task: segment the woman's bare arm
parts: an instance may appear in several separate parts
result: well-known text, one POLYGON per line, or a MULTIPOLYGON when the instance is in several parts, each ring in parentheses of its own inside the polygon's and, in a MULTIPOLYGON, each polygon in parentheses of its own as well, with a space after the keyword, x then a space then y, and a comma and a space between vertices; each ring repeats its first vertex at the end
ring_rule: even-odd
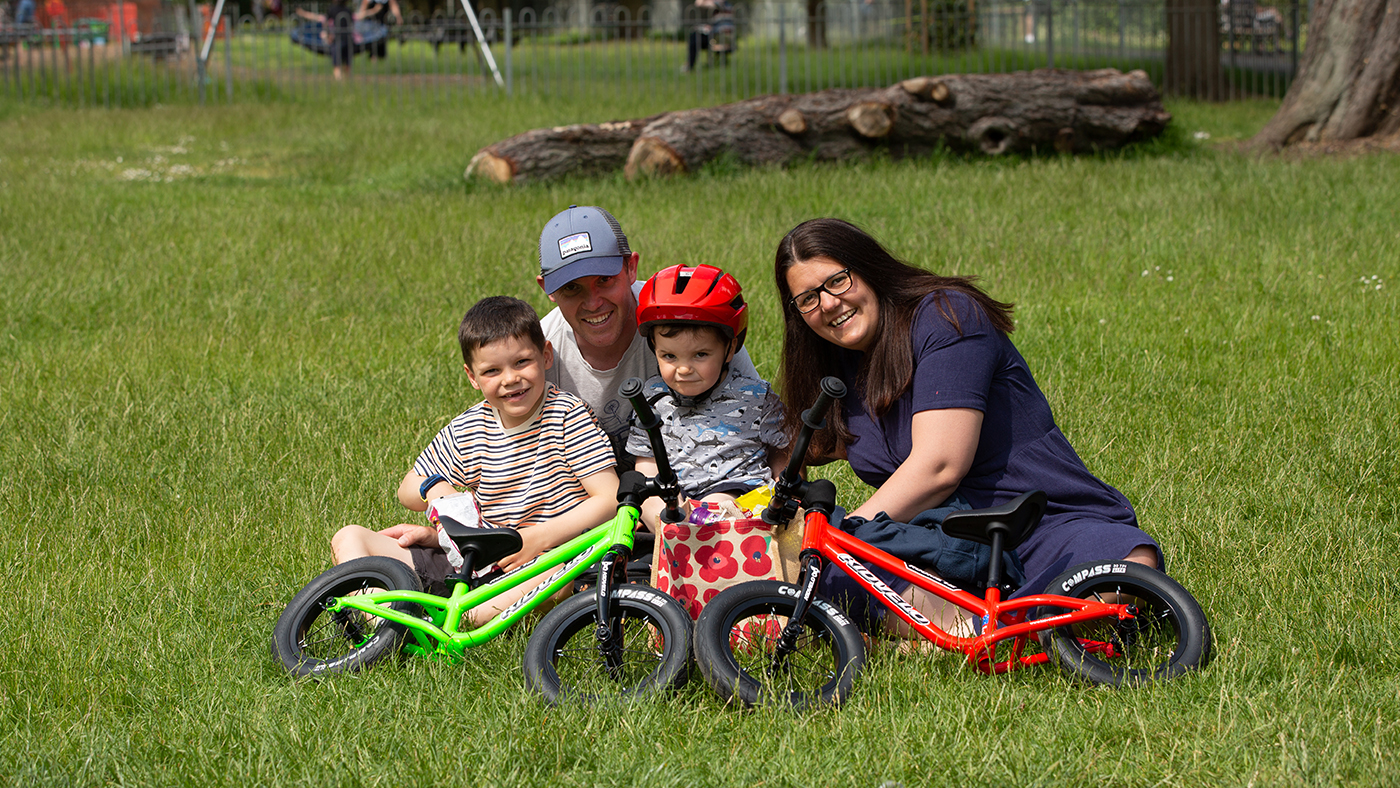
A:
POLYGON ((941 504, 955 491, 970 468, 979 442, 983 413, 975 409, 955 408, 923 411, 913 415, 911 450, 909 456, 874 494, 850 514, 868 518, 884 510, 895 521, 907 521, 920 512, 941 504))

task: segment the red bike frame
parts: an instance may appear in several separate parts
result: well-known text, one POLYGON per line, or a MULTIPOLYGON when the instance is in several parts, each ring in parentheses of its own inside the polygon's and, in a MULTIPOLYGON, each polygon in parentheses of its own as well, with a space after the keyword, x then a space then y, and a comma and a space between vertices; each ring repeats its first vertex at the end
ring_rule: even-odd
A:
MULTIPOLYGON (((815 550, 847 574, 927 640, 944 649, 966 653, 969 661, 985 674, 1000 674, 1021 667, 1046 663, 1050 657, 1044 652, 1023 656, 1023 650, 1031 634, 1083 621, 1110 618, 1125 620, 1134 618, 1126 605, 1047 594, 1031 595, 1003 601, 1000 588, 989 587, 983 600, 936 576, 901 560, 830 525, 826 514, 809 510, 806 514, 802 551, 815 550), (981 634, 972 638, 955 637, 938 626, 868 569, 862 562, 877 566, 984 620, 981 634), (1050 617, 1026 621, 1034 609, 1043 605, 1068 611, 1050 617), (993 662, 997 642, 1013 639, 1009 657, 1001 662, 993 662)), ((1112 643, 1082 641, 1086 650, 1112 659, 1116 654, 1112 643)))

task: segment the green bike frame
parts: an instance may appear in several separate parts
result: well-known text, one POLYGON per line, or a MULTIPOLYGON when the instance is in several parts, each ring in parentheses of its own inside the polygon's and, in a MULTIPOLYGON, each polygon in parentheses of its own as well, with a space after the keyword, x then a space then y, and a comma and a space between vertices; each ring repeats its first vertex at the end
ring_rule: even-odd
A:
POLYGON ((615 548, 629 552, 634 544, 634 533, 641 513, 634 505, 622 504, 611 522, 600 525, 483 586, 471 590, 465 582, 455 583, 448 598, 422 592, 392 590, 340 597, 327 605, 327 611, 354 609, 407 627, 408 636, 403 647, 405 651, 421 656, 453 662, 460 661, 465 650, 486 642, 502 634, 541 603, 575 581, 577 577, 615 548), (553 575, 484 625, 464 631, 460 627, 468 611, 538 576, 555 569, 553 575), (420 605, 424 618, 388 606, 396 601, 420 605))

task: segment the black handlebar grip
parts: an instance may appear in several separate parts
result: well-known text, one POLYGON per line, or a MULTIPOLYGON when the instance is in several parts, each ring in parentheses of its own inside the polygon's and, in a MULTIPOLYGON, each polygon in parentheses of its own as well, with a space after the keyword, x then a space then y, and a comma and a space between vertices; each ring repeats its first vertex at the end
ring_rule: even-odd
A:
POLYGON ((826 376, 821 381, 821 390, 812 406, 801 414, 803 423, 813 431, 824 428, 823 418, 834 400, 845 398, 847 391, 845 384, 839 379, 833 376, 826 376))
POLYGON ((846 396, 847 388, 843 381, 833 376, 826 376, 821 381, 822 392, 832 399, 842 399, 846 396))
POLYGON ((814 480, 809 486, 806 497, 803 503, 807 511, 818 511, 825 515, 830 515, 835 506, 837 492, 835 486, 831 481, 824 479, 814 480))
POLYGON ((625 399, 630 399, 640 394, 643 387, 643 382, 640 378, 632 377, 624 381, 619 388, 619 394, 625 399))
MULTIPOLYGON (((619 394, 630 402, 636 415, 638 426, 651 433, 660 425, 660 421, 643 395, 643 383, 640 378, 632 377, 624 381, 619 388, 619 394)), ((654 449, 660 449, 653 440, 654 449)))
POLYGON ((619 503, 629 496, 638 496, 644 491, 647 485, 647 477, 639 471, 631 470, 622 474, 619 480, 617 499, 619 503))

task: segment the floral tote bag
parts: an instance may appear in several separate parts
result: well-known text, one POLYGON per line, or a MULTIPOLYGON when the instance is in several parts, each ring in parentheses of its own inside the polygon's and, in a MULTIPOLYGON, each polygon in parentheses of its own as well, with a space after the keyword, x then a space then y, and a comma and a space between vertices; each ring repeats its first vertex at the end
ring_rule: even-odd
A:
POLYGON ((661 538, 656 540, 656 553, 653 563, 656 588, 680 601, 694 619, 698 617, 703 607, 725 588, 745 581, 783 578, 783 567, 778 539, 773 526, 760 519, 718 520, 700 524, 688 522, 665 524, 661 538))

